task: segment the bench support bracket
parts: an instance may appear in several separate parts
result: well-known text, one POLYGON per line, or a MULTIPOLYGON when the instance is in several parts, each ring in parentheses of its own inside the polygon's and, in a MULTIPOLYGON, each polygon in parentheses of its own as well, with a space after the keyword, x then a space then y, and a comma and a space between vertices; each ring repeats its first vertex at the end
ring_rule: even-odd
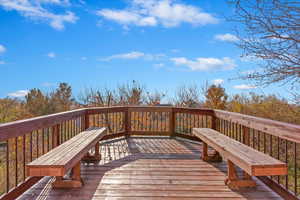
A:
POLYGON ((202 158, 202 160, 209 162, 222 162, 222 158, 218 152, 216 151, 215 150, 214 154, 209 156, 208 153, 208 145, 205 143, 203 143, 202 158))
POLYGON ((227 161, 228 165, 228 176, 226 180, 225 179, 225 183, 229 188, 238 190, 239 189, 245 187, 254 187, 256 186, 256 182, 253 180, 252 179, 250 175, 245 172, 244 171, 244 176, 241 180, 238 176, 234 165, 230 160, 227 161))
POLYGON ((63 179, 63 177, 56 177, 56 180, 52 183, 52 187, 55 188, 78 188, 83 186, 83 182, 81 178, 80 171, 80 162, 78 162, 72 169, 71 175, 71 179, 63 179))
POLYGON ((99 152, 99 142, 97 142, 97 144, 95 146, 95 151, 94 155, 92 155, 89 153, 86 154, 82 159, 83 162, 90 163, 96 163, 100 161, 101 160, 101 156, 99 152))

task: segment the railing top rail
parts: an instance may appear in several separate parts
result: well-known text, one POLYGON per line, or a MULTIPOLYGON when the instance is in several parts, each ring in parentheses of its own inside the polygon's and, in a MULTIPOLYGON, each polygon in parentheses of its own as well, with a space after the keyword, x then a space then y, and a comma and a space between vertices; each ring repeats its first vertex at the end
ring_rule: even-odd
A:
POLYGON ((43 116, 12 122, 0 124, 0 141, 10 138, 19 136, 41 128, 49 127, 60 123, 63 121, 75 118, 82 115, 109 111, 116 112, 136 111, 147 112, 151 111, 156 112, 185 112, 193 114, 202 114, 213 115, 218 118, 230 121, 260 131, 285 139, 299 143, 300 143, 300 126, 298 125, 283 122, 236 113, 221 110, 217 110, 202 108, 187 108, 183 107, 161 106, 116 106, 112 107, 93 107, 80 109, 59 113, 43 116))
POLYGON ((86 110, 87 109, 76 109, 78 110, 74 110, 63 112, 58 113, 42 116, 36 117, 23 120, 19 120, 17 121, 0 124, 0 141, 5 140, 9 138, 20 136, 26 133, 28 133, 34 130, 51 126, 58 124, 63 121, 71 119, 85 114, 86 110))
POLYGON ((243 114, 231 112, 220 110, 214 110, 215 117, 233 122, 262 132, 268 133, 268 134, 280 137, 280 138, 295 142, 300 143, 300 125, 297 125, 278 121, 262 118, 243 114))

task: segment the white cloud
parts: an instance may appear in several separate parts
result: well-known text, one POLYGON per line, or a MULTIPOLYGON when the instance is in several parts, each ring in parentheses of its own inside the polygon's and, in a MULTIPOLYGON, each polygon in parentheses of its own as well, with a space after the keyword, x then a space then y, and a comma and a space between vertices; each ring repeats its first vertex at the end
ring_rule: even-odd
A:
POLYGON ((42 3, 46 4, 50 4, 65 5, 70 5, 70 4, 69 0, 37 0, 38 2, 42 4, 42 3))
POLYGON ((87 57, 81 57, 82 62, 83 61, 87 60, 87 57))
POLYGON ((232 86, 236 89, 246 90, 249 89, 253 89, 258 88, 256 86, 252 85, 240 84, 242 85, 238 85, 232 86))
POLYGON ((221 41, 235 42, 239 40, 236 36, 229 33, 225 33, 227 34, 221 34, 215 35, 215 39, 221 41))
POLYGON ((152 65, 156 68, 160 68, 165 66, 165 64, 163 63, 159 63, 152 65))
POLYGON ((122 10, 112 9, 104 9, 97 11, 97 15, 116 22, 122 25, 126 26, 130 25, 141 26, 154 26, 161 25, 165 27, 174 27, 178 26, 183 23, 188 23, 197 26, 217 23, 218 21, 215 17, 208 13, 204 12, 199 8, 194 6, 188 5, 182 3, 178 3, 174 0, 132 0, 129 7, 122 10))
POLYGON ((222 79, 216 79, 212 81, 214 85, 220 85, 224 83, 224 80, 222 79))
POLYGON ((231 58, 225 57, 221 59, 215 58, 205 58, 201 57, 196 59, 197 60, 190 60, 184 57, 178 57, 176 58, 171 58, 170 60, 174 62, 174 64, 178 65, 182 65, 187 67, 194 71, 200 71, 219 70, 230 70, 235 68, 236 66, 235 62, 231 58))
POLYGON ((28 90, 19 90, 15 92, 13 92, 8 94, 8 96, 13 97, 22 97, 26 96, 29 92, 28 90))
POLYGON ((4 46, 0 44, 0 54, 6 52, 6 50, 5 46, 4 46))
POLYGON ((120 54, 117 54, 101 59, 103 61, 109 61, 115 59, 137 59, 144 56, 145 54, 143 52, 133 51, 132 52, 120 54))
POLYGON ((64 5, 70 1, 62 0, 0 0, 0 6, 1 6, 6 10, 11 11, 13 10, 18 12, 23 16, 33 20, 45 21, 49 23, 51 27, 52 27, 57 30, 61 30, 65 28, 64 27, 65 23, 74 23, 76 22, 78 18, 73 12, 67 11, 63 14, 58 14, 54 13, 43 7, 44 4, 47 4, 47 7, 52 4, 59 5, 64 5))
POLYGON ((108 61, 116 59, 140 59, 142 58, 146 60, 158 60, 165 56, 164 54, 147 54, 142 52, 136 51, 132 51, 132 52, 120 54, 116 54, 105 58, 99 59, 102 61, 108 61))
POLYGON ((50 52, 46 55, 50 58, 55 58, 56 56, 57 55, 53 52, 50 52))

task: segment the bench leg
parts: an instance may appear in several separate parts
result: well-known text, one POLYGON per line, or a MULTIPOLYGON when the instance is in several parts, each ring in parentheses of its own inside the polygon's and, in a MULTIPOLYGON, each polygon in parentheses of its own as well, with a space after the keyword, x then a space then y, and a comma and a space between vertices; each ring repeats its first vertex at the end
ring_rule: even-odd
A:
POLYGON ((83 162, 92 163, 96 163, 100 161, 101 160, 101 156, 99 152, 100 145, 98 141, 95 146, 95 151, 94 155, 90 155, 90 153, 87 153, 82 159, 83 162))
POLYGON ((228 167, 227 171, 228 175, 227 180, 226 178, 225 183, 229 188, 234 189, 239 189, 245 187, 255 187, 256 185, 255 181, 253 181, 250 175, 243 171, 244 175, 243 179, 239 179, 239 178, 237 175, 237 173, 234 164, 229 160, 226 162, 228 163, 228 167))
POLYGON ((202 156, 202 160, 209 162, 222 162, 222 158, 218 152, 216 150, 213 155, 209 156, 208 153, 208 146, 207 144, 203 142, 202 156))
POLYGON ((52 187, 55 188, 78 188, 82 187, 83 183, 82 179, 81 178, 80 172, 81 172, 80 166, 80 162, 78 162, 72 169, 71 175, 71 179, 64 179, 61 177, 56 177, 56 180, 52 183, 52 187))

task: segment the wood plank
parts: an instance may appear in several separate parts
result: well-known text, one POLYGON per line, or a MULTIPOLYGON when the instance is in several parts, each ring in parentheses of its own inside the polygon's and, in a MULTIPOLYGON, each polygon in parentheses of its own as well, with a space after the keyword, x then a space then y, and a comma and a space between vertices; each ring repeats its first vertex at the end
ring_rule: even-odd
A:
POLYGON ((89 128, 89 129, 75 136, 61 145, 50 151, 46 154, 42 156, 28 164, 27 163, 27 168, 29 176, 64 176, 68 170, 70 170, 74 165, 80 161, 83 156, 103 138, 106 133, 106 128, 89 128))
POLYGON ((260 131, 267 133, 271 135, 280 137, 280 138, 284 139, 298 143, 300 143, 300 125, 298 125, 277 121, 263 118, 246 115, 238 113, 236 113, 220 110, 214 110, 214 114, 217 118, 222 119, 248 127, 260 131))
POLYGON ((245 145, 222 134, 217 131, 207 128, 194 128, 192 133, 202 140, 217 151, 223 156, 228 159, 248 173, 249 175, 254 176, 282 175, 287 175, 287 168, 286 163, 280 161, 254 149, 245 145))
MULTIPOLYGON (((103 160, 98 164, 93 165, 81 164, 81 175, 85 182, 84 187, 70 190, 56 190, 51 187, 51 179, 47 177, 43 179, 31 189, 24 194, 20 199, 68 199, 77 200, 102 199, 151 200, 168 200, 172 199, 207 200, 260 200, 265 199, 272 200, 280 200, 280 197, 269 189, 261 182, 257 181, 258 187, 251 189, 237 192, 230 189, 223 183, 226 176, 226 163, 209 164, 199 159, 200 155, 201 144, 197 144, 184 141, 180 141, 175 139, 134 137, 129 139, 131 144, 128 146, 128 139, 119 139, 108 142, 101 142, 100 150, 103 160), (138 153, 129 148, 138 149, 138 153)), ((238 173, 242 173, 239 169, 238 173)))

